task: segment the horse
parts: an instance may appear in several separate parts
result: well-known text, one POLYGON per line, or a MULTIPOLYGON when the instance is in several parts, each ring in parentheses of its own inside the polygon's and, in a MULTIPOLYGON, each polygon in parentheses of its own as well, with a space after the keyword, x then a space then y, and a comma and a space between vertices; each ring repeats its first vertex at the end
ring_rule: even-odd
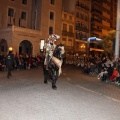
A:
POLYGON ((61 73, 61 67, 63 62, 64 56, 65 58, 64 52, 65 54, 64 45, 60 43, 61 44, 58 44, 55 48, 54 53, 53 51, 53 55, 49 62, 48 66, 48 70, 46 69, 46 65, 43 65, 44 77, 44 83, 47 84, 48 84, 48 80, 50 80, 52 83, 52 89, 56 90, 57 89, 56 82, 58 79, 61 73))

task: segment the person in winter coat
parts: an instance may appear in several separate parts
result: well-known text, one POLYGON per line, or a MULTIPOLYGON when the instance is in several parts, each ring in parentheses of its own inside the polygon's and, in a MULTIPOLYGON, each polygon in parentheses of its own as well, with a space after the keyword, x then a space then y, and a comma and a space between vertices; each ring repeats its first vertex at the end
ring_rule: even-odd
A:
POLYGON ((15 62, 14 55, 12 53, 12 46, 11 48, 10 46, 9 51, 6 57, 6 65, 8 72, 7 73, 7 77, 8 79, 12 76, 11 71, 12 70, 14 65, 16 64, 14 64, 15 62))

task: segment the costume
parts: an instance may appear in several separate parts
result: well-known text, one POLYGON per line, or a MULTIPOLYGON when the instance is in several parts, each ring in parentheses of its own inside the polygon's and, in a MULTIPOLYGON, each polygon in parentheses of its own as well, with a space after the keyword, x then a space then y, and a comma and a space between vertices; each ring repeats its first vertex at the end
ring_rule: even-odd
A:
POLYGON ((53 60, 56 65, 60 68, 62 66, 59 67, 57 63, 59 63, 56 61, 59 61, 57 58, 53 57, 53 53, 56 47, 55 41, 61 37, 55 34, 51 34, 53 35, 49 35, 48 40, 48 41, 45 46, 46 50, 45 58, 44 65, 46 65, 46 70, 48 70, 48 65, 51 59, 55 59, 53 60))
POLYGON ((49 35, 48 40, 48 41, 45 45, 44 47, 46 50, 45 58, 44 65, 46 65, 47 68, 45 69, 48 69, 48 64, 53 55, 54 49, 55 51, 56 44, 54 43, 58 38, 59 40, 60 36, 53 34, 51 35, 49 35))

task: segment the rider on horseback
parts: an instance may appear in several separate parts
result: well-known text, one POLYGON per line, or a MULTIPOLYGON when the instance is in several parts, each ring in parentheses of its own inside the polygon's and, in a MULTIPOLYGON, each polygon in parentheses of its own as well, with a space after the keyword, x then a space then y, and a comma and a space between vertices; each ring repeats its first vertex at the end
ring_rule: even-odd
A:
POLYGON ((59 70, 59 76, 61 72, 61 67, 62 61, 58 60, 57 58, 53 57, 53 53, 56 47, 55 41, 61 37, 55 34, 51 34, 53 35, 49 35, 48 40, 48 41, 45 46, 46 50, 45 60, 44 64, 46 65, 46 70, 48 70, 49 63, 51 59, 52 59, 54 63, 58 66, 59 70))

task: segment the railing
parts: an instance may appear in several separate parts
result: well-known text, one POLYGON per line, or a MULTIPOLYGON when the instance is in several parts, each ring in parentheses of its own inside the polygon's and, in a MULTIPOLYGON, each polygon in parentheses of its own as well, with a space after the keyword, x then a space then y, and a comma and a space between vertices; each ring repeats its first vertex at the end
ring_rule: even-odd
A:
POLYGON ((74 37, 74 33, 65 31, 62 31, 62 35, 65 36, 74 37))

